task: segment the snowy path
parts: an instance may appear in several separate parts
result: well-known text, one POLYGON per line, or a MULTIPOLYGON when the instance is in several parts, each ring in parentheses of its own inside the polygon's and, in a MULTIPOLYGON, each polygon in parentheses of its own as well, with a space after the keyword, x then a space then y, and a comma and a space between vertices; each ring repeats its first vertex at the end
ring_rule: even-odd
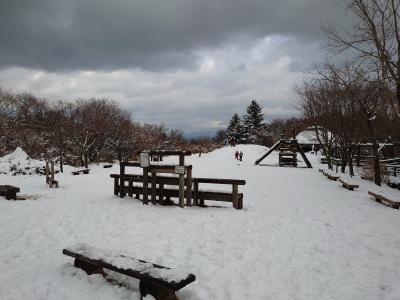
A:
MULTIPOLYGON (((62 248, 82 241, 100 248, 113 249, 134 257, 172 267, 179 267, 196 275, 197 280, 177 293, 183 299, 400 299, 400 212, 378 204, 366 196, 370 183, 361 181, 359 190, 353 192, 345 190, 337 183, 328 180, 318 173, 318 166, 311 170, 252 165, 264 151, 261 146, 240 146, 245 154, 244 162, 239 165, 232 159, 235 148, 225 148, 203 156, 189 158, 194 167, 194 176, 221 177, 244 179, 248 182, 241 190, 244 194, 244 210, 238 211, 226 204, 226 208, 188 208, 144 206, 138 201, 129 197, 122 199, 112 196, 112 181, 109 177, 110 169, 93 167, 90 175, 72 176, 68 174, 59 176, 61 189, 50 190, 43 183, 44 177, 12 177, 0 174, 0 182, 19 185, 23 194, 36 194, 42 196, 36 200, 12 202, 0 198, 0 299, 139 299, 138 282, 130 279, 128 288, 110 284, 98 275, 87 276, 84 272, 74 267, 71 259, 61 254, 62 248)), ((265 163, 274 163, 274 156, 265 163)), ((114 166, 111 172, 118 172, 118 167, 114 166)))

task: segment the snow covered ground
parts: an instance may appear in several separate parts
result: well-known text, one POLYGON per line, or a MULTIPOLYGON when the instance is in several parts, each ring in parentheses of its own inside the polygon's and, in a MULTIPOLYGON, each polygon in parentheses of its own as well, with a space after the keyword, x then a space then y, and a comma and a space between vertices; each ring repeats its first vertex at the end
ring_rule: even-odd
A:
MULTIPOLYGON (((93 166, 89 175, 72 176, 69 171, 55 176, 60 182, 60 189, 48 189, 43 176, 20 176, 0 175, 0 184, 11 184, 21 187, 21 194, 29 195, 36 200, 10 201, 0 198, 0 300, 33 299, 139 299, 138 282, 133 279, 126 283, 129 288, 107 282, 99 275, 88 276, 84 271, 73 267, 73 260, 61 253, 62 249, 81 242, 170 267, 178 267, 196 275, 197 280, 177 293, 182 300, 217 299, 363 299, 400 299, 400 212, 379 204, 369 198, 367 192, 374 184, 356 178, 351 181, 360 183, 360 188, 353 192, 343 189, 339 183, 328 180, 318 172, 317 157, 310 155, 314 169, 277 167, 277 154, 272 154, 264 163, 269 166, 254 166, 254 161, 266 151, 264 147, 247 145, 220 149, 208 154, 187 158, 193 166, 194 176, 246 179, 247 184, 239 190, 244 193, 244 210, 235 210, 228 203, 222 208, 186 208, 145 205, 129 196, 123 199, 113 196, 113 183, 108 174, 118 172, 117 164, 111 169, 93 166), (236 149, 244 151, 244 160, 241 164, 233 159, 236 149)), ((400 192, 387 188, 382 189, 400 200, 400 192)))

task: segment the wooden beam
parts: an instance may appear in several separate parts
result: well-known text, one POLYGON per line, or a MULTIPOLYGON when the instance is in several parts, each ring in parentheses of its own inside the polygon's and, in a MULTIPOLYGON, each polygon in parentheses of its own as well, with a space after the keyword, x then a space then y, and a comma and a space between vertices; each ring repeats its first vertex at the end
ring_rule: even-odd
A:
POLYGON ((199 183, 203 183, 222 184, 230 184, 243 185, 247 184, 245 180, 231 179, 225 179, 207 178, 195 178, 194 180, 198 182, 199 183))
POLYGON ((295 141, 295 144, 302 157, 308 168, 312 168, 312 166, 310 162, 306 156, 300 145, 296 142, 298 141, 295 141))
POLYGON ((277 148, 279 148, 280 144, 284 141, 283 140, 279 140, 278 142, 271 147, 267 153, 257 160, 256 159, 255 165, 257 165, 268 156, 277 148))

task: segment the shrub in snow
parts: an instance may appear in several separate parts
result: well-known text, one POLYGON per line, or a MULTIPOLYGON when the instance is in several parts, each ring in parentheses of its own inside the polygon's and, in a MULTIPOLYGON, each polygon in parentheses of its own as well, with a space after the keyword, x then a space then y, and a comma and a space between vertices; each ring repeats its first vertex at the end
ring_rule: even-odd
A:
POLYGON ((44 162, 36 160, 30 158, 22 148, 18 147, 11 153, 0 158, 0 174, 22 175, 26 175, 43 174, 45 173, 45 169, 44 162))

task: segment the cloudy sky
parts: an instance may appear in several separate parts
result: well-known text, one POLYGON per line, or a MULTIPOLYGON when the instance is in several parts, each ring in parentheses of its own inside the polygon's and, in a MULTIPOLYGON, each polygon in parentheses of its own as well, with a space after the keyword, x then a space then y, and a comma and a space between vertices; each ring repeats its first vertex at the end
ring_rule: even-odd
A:
POLYGON ((321 46, 325 38, 319 27, 321 23, 334 22, 339 26, 348 23, 345 0, 91 0, 2 0, 0 4, 0 85, 15 92, 27 92, 54 100, 72 100, 83 97, 106 97, 116 100, 123 107, 133 112, 133 118, 140 122, 163 123, 169 127, 182 129, 186 134, 211 133, 224 126, 235 112, 242 114, 250 101, 255 98, 264 108, 267 121, 295 115, 293 85, 301 79, 302 73, 310 64, 321 60, 323 53, 321 46))

